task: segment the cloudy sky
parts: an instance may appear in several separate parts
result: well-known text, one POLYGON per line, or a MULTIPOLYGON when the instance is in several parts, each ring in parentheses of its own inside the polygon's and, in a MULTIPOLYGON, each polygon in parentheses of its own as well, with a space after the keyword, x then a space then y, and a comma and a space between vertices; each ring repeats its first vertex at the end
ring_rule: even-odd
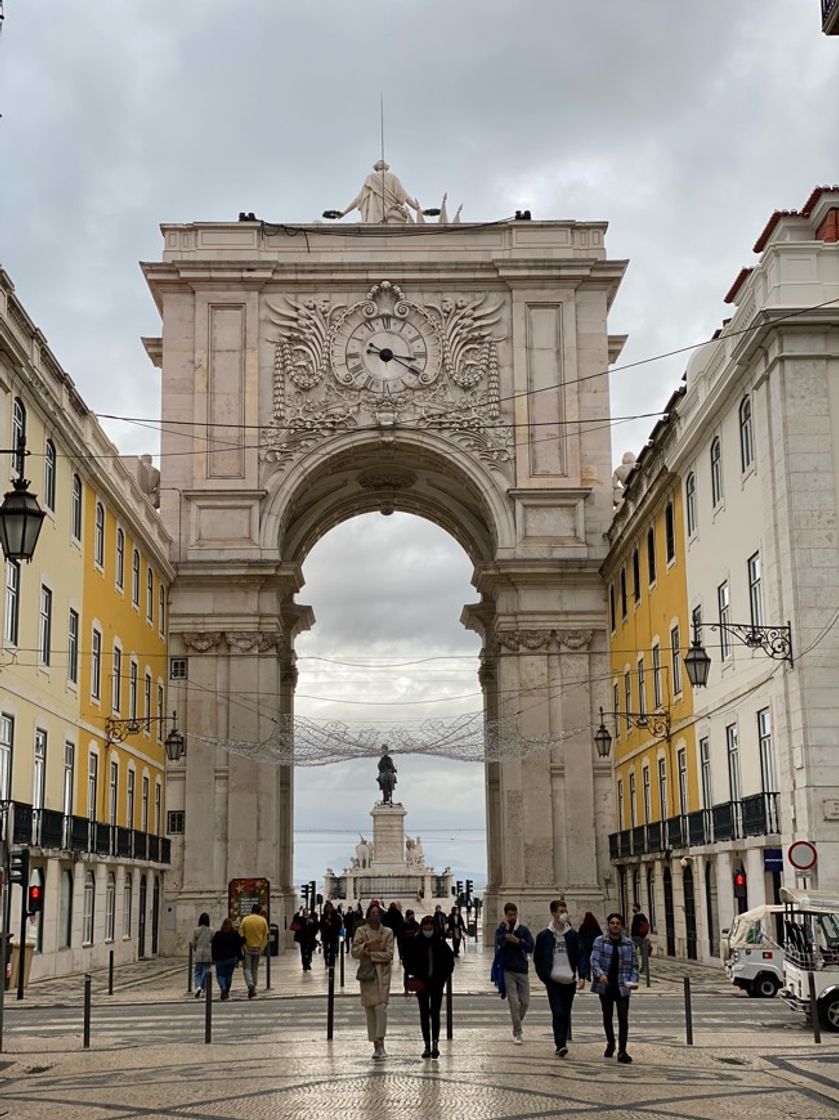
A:
MULTIPOLYGON (((431 207, 446 189, 467 220, 497 219, 527 206, 537 218, 609 219, 608 252, 631 262, 609 326, 631 336, 621 362, 633 362, 707 338, 725 313, 724 295, 772 209, 800 206, 814 185, 839 180, 839 152, 824 130, 839 78, 839 41, 820 35, 818 0, 706 0, 691 4, 667 0, 375 0, 241 0, 237 5, 214 0, 5 0, 5 24, 0 41, 0 258, 26 307, 93 409, 156 419, 157 378, 138 341, 160 327, 136 262, 160 257, 159 222, 234 219, 243 208, 273 221, 304 222, 349 203, 379 152, 379 93, 385 94, 387 157, 411 193, 431 207)), ((393 717, 390 700, 430 700, 398 711, 400 719, 470 709, 479 698, 438 701, 475 690, 475 639, 458 627, 459 607, 473 596, 466 557, 433 526, 378 515, 341 526, 320 543, 307 561, 305 594, 320 619, 316 631, 301 641, 301 695, 380 701, 369 708, 300 698, 301 711, 343 719, 393 717), (357 662, 374 657, 385 668, 370 669, 313 660, 357 662), (397 670, 386 662, 423 661, 397 670)), ((412 830, 482 824, 481 776, 477 767, 404 759, 412 830)), ((374 794, 368 764, 302 774, 297 785, 300 827, 318 826, 325 792, 336 827, 354 828, 374 794)), ((683 370, 683 357, 613 374, 613 415, 661 409, 683 370)), ((108 429, 124 452, 154 451, 157 437, 145 426, 111 423, 108 429)), ((647 421, 615 425, 612 450, 639 449, 651 425, 647 421)))

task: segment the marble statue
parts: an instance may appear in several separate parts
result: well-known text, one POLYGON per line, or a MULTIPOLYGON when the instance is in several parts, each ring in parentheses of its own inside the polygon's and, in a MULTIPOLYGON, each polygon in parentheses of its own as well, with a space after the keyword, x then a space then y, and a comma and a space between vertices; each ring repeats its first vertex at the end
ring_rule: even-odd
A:
POLYGON ((628 476, 631 472, 635 465, 636 457, 634 453, 630 451, 623 454, 621 464, 614 470, 612 478, 613 494, 613 502, 614 506, 620 505, 623 500, 624 487, 628 476))
POLYGON ((381 757, 378 764, 378 776, 377 781, 382 793, 382 803, 386 805, 393 804, 392 796, 394 787, 397 783, 396 775, 397 771, 396 767, 388 752, 387 744, 383 744, 381 757))
POLYGON ((368 841, 360 834, 360 842, 356 846, 356 859, 360 868, 365 869, 369 867, 372 861, 372 844, 368 841))
POLYGON ((383 160, 378 160, 374 165, 374 170, 366 179, 359 193, 340 215, 342 218, 356 208, 360 212, 362 222, 372 224, 390 223, 405 224, 413 221, 406 204, 416 211, 421 209, 418 201, 409 195, 396 175, 390 172, 388 164, 383 160))
POLYGON ((409 867, 414 868, 419 868, 424 866, 424 854, 420 837, 412 838, 408 837, 406 840, 406 861, 409 867))

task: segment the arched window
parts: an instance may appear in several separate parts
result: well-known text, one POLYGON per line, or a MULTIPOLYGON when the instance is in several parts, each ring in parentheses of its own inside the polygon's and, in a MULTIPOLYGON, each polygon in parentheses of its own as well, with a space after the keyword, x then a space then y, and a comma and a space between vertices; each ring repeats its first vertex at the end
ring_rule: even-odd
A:
POLYGON ((696 478, 694 472, 691 471, 687 476, 685 483, 685 501, 688 536, 692 536, 696 531, 697 525, 696 490, 696 478))
POLYGON ((739 409, 739 424, 741 459, 741 468, 744 473, 754 462, 754 452, 752 422, 752 411, 750 397, 746 395, 741 402, 739 409))
POLYGON ((59 910, 59 948, 70 948, 72 944, 73 876, 72 871, 64 869, 61 876, 61 884, 59 910))
POLYGON ((73 474, 72 484, 71 532, 74 539, 80 542, 82 533, 82 485, 81 480, 78 474, 73 474))
POLYGON ((676 556, 675 524, 674 507, 672 501, 668 501, 665 508, 665 553, 668 564, 674 561, 676 556))
POLYGON ((55 512, 56 482, 56 450, 52 441, 48 439, 45 445, 44 474, 44 491, 43 495, 45 506, 52 511, 55 512))
POLYGON ((130 938, 132 930, 133 877, 130 871, 126 871, 123 890, 123 938, 130 938))
POLYGON ((84 945, 93 945, 95 912, 95 895, 96 891, 94 874, 91 870, 85 873, 82 940, 84 945))
POLYGON ((94 559, 96 564, 103 568, 104 565, 105 531, 105 514, 104 507, 101 502, 97 502, 95 509, 94 559))
POLYGON ((118 528, 116 532, 116 544, 115 548, 116 562, 115 582, 118 589, 122 590, 124 586, 125 537, 122 529, 118 528))
POLYGON ((114 872, 109 872, 107 877, 105 907, 105 941, 114 941, 115 923, 116 883, 114 872))
POLYGON ((140 556, 139 551, 135 548, 132 555, 132 604, 139 607, 140 587, 140 556))
POLYGON ((18 443, 26 438, 26 409, 20 398, 16 397, 13 404, 12 423, 12 467, 15 472, 23 472, 23 459, 17 452, 18 443))
POLYGON ((723 481, 721 455, 721 442, 719 437, 715 437, 711 443, 710 452, 712 504, 715 509, 721 502, 723 497, 723 481))

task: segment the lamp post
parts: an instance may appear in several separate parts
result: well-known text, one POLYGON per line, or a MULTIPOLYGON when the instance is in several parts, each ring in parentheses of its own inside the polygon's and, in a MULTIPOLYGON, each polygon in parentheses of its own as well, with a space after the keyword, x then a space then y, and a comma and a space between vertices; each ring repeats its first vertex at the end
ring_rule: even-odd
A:
POLYGON ((711 659, 701 642, 701 629, 705 627, 735 638, 750 649, 760 649, 771 659, 787 661, 792 668, 794 664, 792 646, 791 623, 781 626, 769 626, 716 622, 705 623, 694 621, 692 644, 684 660, 685 669, 692 687, 704 687, 707 683, 711 663, 711 659))
POLYGON ((670 740, 671 732, 671 719, 669 711, 650 713, 614 712, 605 713, 601 706, 600 710, 600 724, 594 736, 594 742, 600 758, 606 758, 610 755, 612 737, 605 724, 605 715, 618 719, 626 719, 630 725, 640 730, 649 730, 654 738, 670 740))
POLYGON ((105 728, 108 745, 118 742, 123 742, 129 735, 138 734, 144 724, 171 722, 172 726, 164 741, 167 759, 171 762, 176 762, 186 754, 186 744, 185 737, 177 728, 177 714, 174 710, 171 716, 146 717, 141 720, 135 718, 123 719, 107 718, 105 722, 105 728))
POLYGON ((0 510, 0 542, 7 561, 32 561, 45 513, 39 506, 35 495, 28 491, 29 481, 23 477, 23 469, 26 453, 26 441, 24 436, 20 436, 15 450, 1 450, 0 454, 13 454, 16 458, 18 477, 12 480, 13 489, 5 494, 0 510))

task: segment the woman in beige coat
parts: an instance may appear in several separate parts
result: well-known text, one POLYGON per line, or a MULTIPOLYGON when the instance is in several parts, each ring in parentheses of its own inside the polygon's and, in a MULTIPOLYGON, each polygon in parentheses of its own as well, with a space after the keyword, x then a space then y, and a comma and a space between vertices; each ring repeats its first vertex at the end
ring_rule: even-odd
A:
POLYGON ((393 931, 382 925, 380 908, 374 903, 367 910, 366 922, 358 927, 354 934, 351 952, 354 959, 359 960, 359 976, 361 1004, 365 1008, 369 1040, 374 1043, 373 1061, 385 1060, 384 1040, 387 1024, 387 1006, 389 1001, 391 977, 391 968, 394 952, 393 931), (368 971, 372 973, 368 980, 363 974, 368 971))

